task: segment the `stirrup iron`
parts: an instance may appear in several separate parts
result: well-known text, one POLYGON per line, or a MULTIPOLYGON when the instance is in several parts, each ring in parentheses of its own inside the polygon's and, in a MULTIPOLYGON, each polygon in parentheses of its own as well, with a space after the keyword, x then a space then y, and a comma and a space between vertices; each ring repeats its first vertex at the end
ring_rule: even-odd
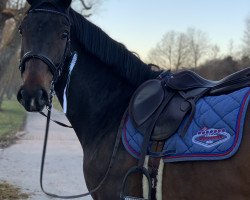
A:
POLYGON ((142 167, 134 166, 136 167, 133 167, 129 170, 125 176, 125 177, 123 181, 122 190, 120 194, 120 200, 151 200, 151 192, 152 184, 150 176, 148 170, 146 168, 142 167), (134 174, 136 173, 140 173, 146 177, 147 178, 149 191, 148 192, 148 197, 147 199, 135 197, 129 196, 125 196, 124 194, 126 186, 126 184, 127 180, 130 175, 134 174))

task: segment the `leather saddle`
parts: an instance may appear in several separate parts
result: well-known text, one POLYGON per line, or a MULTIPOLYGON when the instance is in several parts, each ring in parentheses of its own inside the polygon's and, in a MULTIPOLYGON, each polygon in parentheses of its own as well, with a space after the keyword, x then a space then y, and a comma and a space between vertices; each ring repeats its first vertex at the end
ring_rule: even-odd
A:
POLYGON ((250 86, 250 68, 247 68, 230 75, 219 81, 210 81, 189 70, 169 75, 169 72, 165 72, 167 76, 147 81, 140 86, 133 95, 129 107, 129 114, 135 128, 143 134, 149 136, 151 140, 158 141, 165 140, 175 133, 186 116, 190 115, 185 122, 183 127, 179 134, 184 136, 192 120, 195 110, 195 103, 202 97, 209 95, 217 95, 229 93, 238 89, 245 87, 250 86))

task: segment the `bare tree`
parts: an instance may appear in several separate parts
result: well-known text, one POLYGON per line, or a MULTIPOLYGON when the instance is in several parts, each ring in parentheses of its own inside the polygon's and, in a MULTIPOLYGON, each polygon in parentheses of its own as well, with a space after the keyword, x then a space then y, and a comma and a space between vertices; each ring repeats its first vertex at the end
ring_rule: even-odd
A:
POLYGON ((234 54, 234 45, 235 47, 234 42, 231 38, 231 40, 229 40, 228 45, 228 50, 227 54, 230 56, 233 56, 234 54))
POLYGON ((167 58, 166 59, 168 63, 169 68, 171 69, 173 64, 173 54, 175 42, 176 34, 176 32, 172 31, 170 31, 163 36, 162 40, 158 44, 156 48, 158 49, 160 54, 161 54, 162 58, 163 59, 167 58))
POLYGON ((18 1, 6 1, 5 7, 3 11, 4 13, 8 13, 8 15, 12 17, 8 19, 2 19, 1 23, 3 24, 0 43, 0 84, 1 85, 0 92, 0 108, 4 96, 7 90, 7 89, 12 90, 9 86, 11 82, 16 82, 21 79, 13 79, 12 81, 12 78, 16 72, 17 65, 13 64, 14 60, 18 61, 16 55, 20 48, 20 43, 21 43, 19 34, 18 33, 18 24, 19 24, 21 20, 25 10, 26 10, 28 6, 27 2, 25 5, 22 1, 16 0, 18 1))
POLYGON ((245 25, 245 29, 243 39, 243 56, 245 56, 250 57, 250 15, 249 15, 246 20, 245 25))
POLYGON ((78 12, 82 13, 85 17, 89 17, 95 12, 97 7, 100 6, 100 5, 103 0, 74 0, 73 3, 73 8, 75 4, 77 6, 75 6, 78 12))
POLYGON ((205 33, 197 29, 193 28, 189 28, 187 31, 187 35, 189 42, 189 47, 191 59, 191 65, 195 67, 196 68, 201 60, 207 55, 209 48, 209 43, 207 37, 205 33))
POLYGON ((207 37, 205 33, 199 30, 193 28, 189 28, 186 33, 171 31, 167 32, 159 43, 157 43, 156 47, 149 52, 148 58, 150 62, 154 62, 159 65, 165 68, 176 70, 178 70, 182 67, 186 67, 191 66, 197 67, 199 63, 208 53, 209 47, 209 43, 207 37))
POLYGON ((1 0, 0 3, 0 41, 1 39, 3 30, 5 23, 6 20, 12 17, 13 17, 12 13, 7 12, 6 9, 7 1, 9 0, 1 0))
POLYGON ((178 69, 182 66, 187 66, 187 59, 189 54, 188 45, 188 39, 186 35, 187 34, 181 33, 180 32, 177 36, 176 41, 176 48, 174 52, 174 65, 176 70, 180 70, 178 69))
POLYGON ((170 67, 168 67, 166 59, 163 57, 162 56, 160 51, 159 53, 159 48, 157 47, 153 48, 152 48, 149 53, 147 59, 148 62, 150 63, 154 63, 156 65, 160 66, 160 67, 168 69, 170 67))
POLYGON ((211 45, 210 48, 210 54, 209 59, 214 60, 218 59, 220 52, 220 47, 219 46, 215 44, 216 45, 211 45))
POLYGON ((173 31, 168 31, 163 37, 161 41, 157 44, 155 48, 151 50, 148 56, 149 61, 168 69, 173 70, 177 70, 182 66, 186 65, 186 60, 188 56, 188 40, 185 34, 184 33, 180 33, 173 31))

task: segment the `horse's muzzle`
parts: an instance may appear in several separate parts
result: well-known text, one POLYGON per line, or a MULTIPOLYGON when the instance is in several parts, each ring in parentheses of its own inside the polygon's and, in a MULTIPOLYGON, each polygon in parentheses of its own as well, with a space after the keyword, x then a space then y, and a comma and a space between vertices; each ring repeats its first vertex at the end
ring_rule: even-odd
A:
POLYGON ((29 92, 23 88, 20 88, 20 89, 17 95, 17 99, 24 107, 28 112, 38 112, 42 111, 45 106, 48 105, 48 96, 47 92, 43 89, 39 89, 33 92, 29 92))

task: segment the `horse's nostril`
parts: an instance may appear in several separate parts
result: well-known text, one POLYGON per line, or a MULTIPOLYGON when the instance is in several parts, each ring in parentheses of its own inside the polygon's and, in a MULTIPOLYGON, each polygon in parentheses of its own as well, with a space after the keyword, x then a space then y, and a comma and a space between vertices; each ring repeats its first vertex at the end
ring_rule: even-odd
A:
POLYGON ((37 93, 36 97, 38 98, 36 99, 41 99, 43 95, 43 90, 38 90, 37 93))
POLYGON ((41 111, 47 103, 48 101, 48 95, 46 91, 42 89, 39 89, 33 92, 28 91, 22 88, 23 89, 20 89, 17 95, 17 100, 24 106, 26 110, 32 112, 37 111, 41 111))
POLYGON ((21 90, 20 92, 22 96, 23 97, 25 93, 24 90, 21 90))
POLYGON ((36 98, 38 105, 42 106, 46 104, 48 100, 48 96, 46 91, 42 89, 40 91, 39 89, 36 93, 36 98))
POLYGON ((25 93, 26 92, 22 89, 20 89, 17 95, 17 100, 23 105, 24 105, 25 93))

